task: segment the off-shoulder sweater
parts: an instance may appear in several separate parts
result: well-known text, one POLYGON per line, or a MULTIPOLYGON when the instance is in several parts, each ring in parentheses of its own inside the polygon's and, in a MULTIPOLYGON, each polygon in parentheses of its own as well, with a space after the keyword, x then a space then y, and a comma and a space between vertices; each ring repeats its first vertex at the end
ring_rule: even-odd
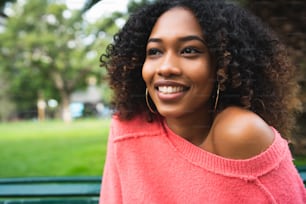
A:
POLYGON ((243 160, 228 159, 208 152, 194 145, 171 131, 163 120, 150 123, 140 116, 128 121, 120 121, 117 117, 113 117, 108 142, 108 147, 101 188, 100 204, 117 204, 121 203, 128 204, 198 204, 202 203, 215 204, 236 203, 243 204, 247 203, 252 204, 299 204, 306 203, 306 191, 303 183, 292 161, 292 157, 287 143, 273 127, 275 138, 271 146, 259 155, 243 160))

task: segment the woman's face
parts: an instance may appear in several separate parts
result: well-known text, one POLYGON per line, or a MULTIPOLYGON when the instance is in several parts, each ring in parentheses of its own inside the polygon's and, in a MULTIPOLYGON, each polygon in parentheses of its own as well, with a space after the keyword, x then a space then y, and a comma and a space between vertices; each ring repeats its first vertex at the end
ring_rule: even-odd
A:
POLYGON ((200 26, 192 12, 183 8, 174 8, 161 15, 154 26, 147 43, 146 54, 146 58, 143 66, 142 75, 148 89, 150 95, 159 113, 165 117, 172 117, 176 118, 184 116, 200 116, 207 113, 210 108, 210 101, 209 101, 214 84, 215 79, 214 70, 212 66, 209 53, 204 41, 204 37, 200 26))

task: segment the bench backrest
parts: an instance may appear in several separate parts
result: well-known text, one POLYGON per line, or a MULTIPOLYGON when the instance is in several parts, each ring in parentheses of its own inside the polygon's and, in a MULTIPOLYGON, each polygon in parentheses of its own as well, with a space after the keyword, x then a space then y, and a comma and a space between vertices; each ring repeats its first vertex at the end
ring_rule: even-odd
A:
POLYGON ((306 187, 306 166, 300 166, 302 167, 297 167, 297 171, 298 170, 301 177, 306 187))
POLYGON ((35 178, 4 178, 0 179, 0 203, 13 203, 15 204, 22 203, 26 204, 31 203, 35 204, 38 203, 51 204, 55 203, 96 204, 98 203, 101 181, 101 177, 41 177, 35 178))
MULTIPOLYGON (((65 204, 97 204, 99 197, 101 182, 102 177, 39 177, 33 178, 0 178, 0 204, 4 203, 9 204, 56 204, 60 203, 65 204)), ((297 168, 302 179, 306 187, 306 166, 297 168)))

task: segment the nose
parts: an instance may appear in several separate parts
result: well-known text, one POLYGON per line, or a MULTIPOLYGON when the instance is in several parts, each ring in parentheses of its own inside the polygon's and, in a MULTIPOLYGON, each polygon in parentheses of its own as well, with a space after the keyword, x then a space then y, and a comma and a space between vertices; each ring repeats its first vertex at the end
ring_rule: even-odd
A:
POLYGON ((157 71, 158 75, 162 76, 167 77, 174 75, 179 75, 181 74, 181 70, 179 66, 179 58, 174 54, 176 53, 168 53, 163 55, 162 61, 157 71))

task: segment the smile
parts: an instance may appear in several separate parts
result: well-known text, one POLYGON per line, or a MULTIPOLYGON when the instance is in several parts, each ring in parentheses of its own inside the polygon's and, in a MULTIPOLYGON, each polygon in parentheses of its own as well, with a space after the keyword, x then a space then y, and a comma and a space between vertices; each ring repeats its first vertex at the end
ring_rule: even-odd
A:
POLYGON ((160 92, 164 94, 171 94, 175 93, 182 92, 184 91, 184 87, 180 86, 159 86, 158 85, 157 90, 160 92))

